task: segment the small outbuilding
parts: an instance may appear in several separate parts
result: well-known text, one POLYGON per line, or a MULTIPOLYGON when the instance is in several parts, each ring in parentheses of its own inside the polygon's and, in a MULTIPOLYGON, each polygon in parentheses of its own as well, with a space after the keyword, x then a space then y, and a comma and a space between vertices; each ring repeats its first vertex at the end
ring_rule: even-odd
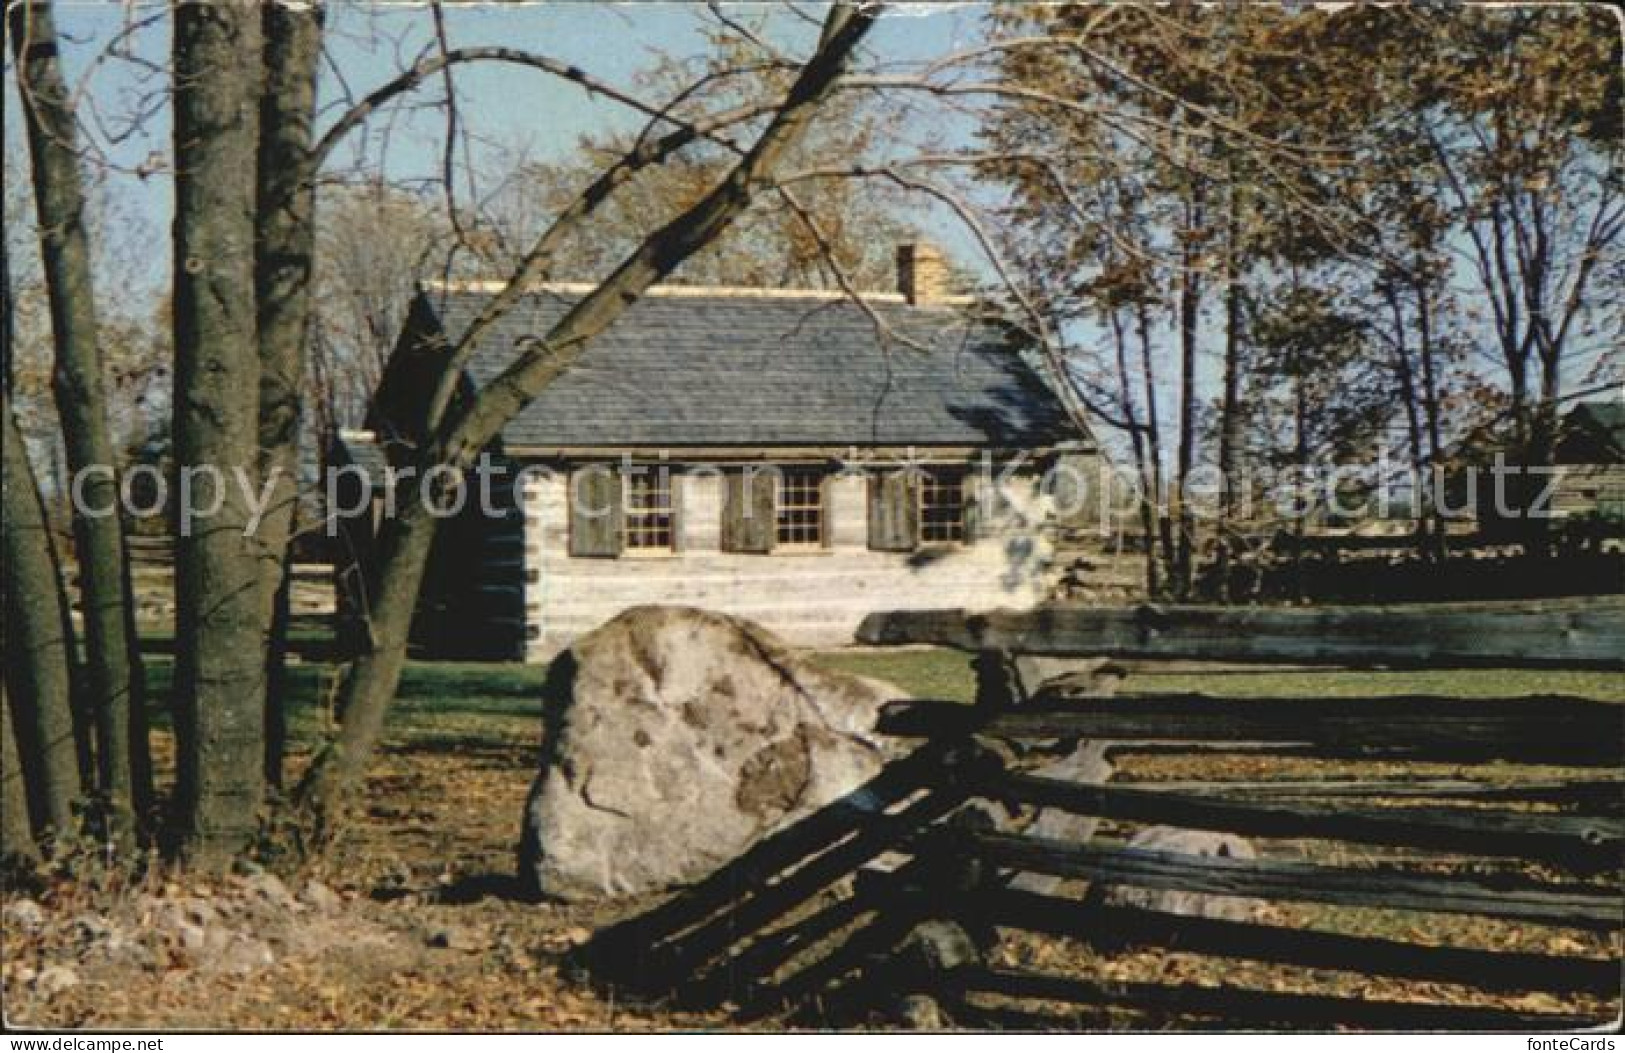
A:
POLYGON ((1565 518, 1592 515, 1616 521, 1625 520, 1625 400, 1581 402, 1566 414, 1561 422, 1553 459, 1558 475, 1551 497, 1554 512, 1565 518))

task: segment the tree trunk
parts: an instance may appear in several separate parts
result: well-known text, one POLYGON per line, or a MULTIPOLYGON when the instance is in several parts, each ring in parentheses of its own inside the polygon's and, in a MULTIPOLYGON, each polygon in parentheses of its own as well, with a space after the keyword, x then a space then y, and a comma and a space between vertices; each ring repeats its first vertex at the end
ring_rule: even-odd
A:
POLYGON ((1217 573, 1220 599, 1229 602, 1233 597, 1231 548, 1237 499, 1235 478, 1240 453, 1243 418, 1240 395, 1242 363, 1241 218, 1240 190, 1232 164, 1227 221, 1225 255, 1225 340, 1219 430, 1218 468, 1223 487, 1220 511, 1220 538, 1217 573))
MULTIPOLYGON (((1441 564, 1448 554, 1445 522, 1437 507, 1435 475, 1441 470, 1443 452, 1440 396, 1436 366, 1430 291, 1425 281, 1419 279, 1416 283, 1419 364, 1422 382, 1421 397, 1428 444, 1426 458, 1429 474, 1425 491, 1430 496, 1423 510, 1427 516, 1426 529, 1429 539, 1429 556, 1441 564)), ((1417 260, 1415 273, 1422 274, 1423 261, 1417 260)))
POLYGON ((4 516, 0 536, 4 559, 5 667, 6 694, 16 711, 16 726, 34 822, 47 838, 68 836, 74 828, 73 804, 80 791, 79 767, 74 730, 71 664, 74 651, 68 609, 53 541, 24 441, 17 427, 8 394, 3 401, 3 485, 4 516))
POLYGON ((1194 462, 1196 438, 1196 360, 1202 289, 1199 254, 1195 240, 1202 225, 1201 203, 1194 193, 1186 208, 1185 242, 1181 257, 1181 271, 1178 307, 1181 365, 1179 424, 1174 484, 1172 494, 1176 529, 1172 584, 1176 598, 1188 598, 1193 576, 1193 522, 1188 503, 1187 485, 1194 462))
POLYGON ((1308 364, 1299 360, 1293 379, 1294 397, 1294 458, 1297 471, 1294 482, 1293 537, 1292 587, 1294 599, 1301 604, 1307 597, 1304 564, 1306 526, 1310 510, 1308 504, 1309 488, 1307 484, 1309 451, 1308 436, 1308 395, 1305 374, 1308 364))
POLYGON ((1136 471, 1142 492, 1137 508, 1142 533, 1146 543, 1146 587, 1148 596, 1156 597, 1159 586, 1158 568, 1153 547, 1155 530, 1153 509, 1146 497, 1151 488, 1151 470, 1146 448, 1146 439, 1132 393, 1132 378, 1128 358, 1128 337, 1117 308, 1113 307, 1106 312, 1113 336, 1118 380, 1118 391, 1120 411, 1128 427, 1136 471))
MULTIPOLYGON (((33 835, 33 822, 30 816, 30 800, 43 800, 45 794, 29 784, 17 738, 19 716, 7 700, 7 681, 14 678, 13 658, 20 671, 24 659, 12 650, 9 634, 17 632, 3 601, 9 589, 6 578, 0 577, 0 613, 6 620, 0 622, 0 838, 0 858, 38 859, 38 844, 33 835)), ((14 381, 13 357, 14 317, 7 247, 0 239, 0 396, 5 404, 0 409, 8 425, 12 421, 10 399, 14 381)), ((9 533, 14 523, 9 501, 15 495, 8 471, 5 480, 0 480, 6 500, 0 529, 9 533)), ((8 443, 15 439, 21 449, 21 436, 8 426, 2 440, 8 443)), ((9 566, 10 549, 1 552, 9 566)))
POLYGON ((266 74, 259 127, 255 281, 258 313, 259 395, 259 441, 262 484, 268 480, 272 500, 255 536, 259 546, 258 586, 266 672, 264 771, 267 784, 280 787, 285 726, 285 672, 288 589, 288 549, 297 512, 300 398, 309 329, 315 186, 311 145, 323 12, 320 6, 301 7, 278 3, 263 8, 266 74))
POLYGON ((1379 290, 1389 310, 1393 325, 1394 353, 1394 366, 1405 416, 1411 468, 1414 512, 1417 518, 1416 537, 1419 558, 1430 559, 1433 551, 1429 527, 1432 500, 1431 481, 1426 472, 1428 457, 1424 443, 1418 392, 1410 356, 1404 309, 1395 284, 1387 283, 1379 290))
POLYGON ((28 794, 13 726, 11 709, 5 693, 4 681, 0 678, 0 861, 15 859, 33 860, 38 858, 38 847, 33 837, 28 810, 28 794))
POLYGON ((1543 505, 1536 503, 1544 493, 1549 480, 1545 475, 1530 475, 1530 470, 1549 469, 1553 462, 1558 429, 1558 404, 1561 393, 1561 358, 1557 352, 1547 353, 1542 351, 1538 402, 1531 408, 1531 423, 1527 450, 1524 462, 1528 499, 1524 502, 1525 554, 1532 558, 1543 558, 1551 555, 1553 543, 1553 512, 1549 501, 1543 505))
MULTIPOLYGON (((486 385, 473 402, 438 426, 419 457, 420 467, 469 465, 512 417, 579 357, 591 340, 610 326, 652 285, 717 238, 748 207, 758 189, 770 181, 787 151, 801 138, 854 49, 878 17, 878 8, 842 4, 830 8, 816 52, 803 68, 783 104, 751 150, 708 195, 645 240, 605 281, 567 312, 543 340, 522 352, 512 367, 486 385)), ((333 835, 350 791, 363 775, 378 742, 405 658, 408 630, 437 525, 422 501, 412 501, 382 528, 372 650, 360 657, 343 689, 343 721, 337 741, 314 761, 297 795, 312 837, 318 845, 333 835)))
POLYGON ((249 498, 242 492, 259 478, 259 367, 255 304, 256 164, 262 67, 260 9, 247 3, 183 3, 174 13, 174 145, 177 176, 174 256, 175 454, 180 483, 193 471, 193 506, 213 514, 179 522, 176 567, 177 627, 178 803, 184 856, 204 870, 224 868, 255 836, 262 799, 265 662, 259 543, 250 537, 249 498))
MULTIPOLYGON (((1165 583, 1173 572, 1174 543, 1165 477, 1161 428, 1156 394, 1157 386, 1151 336, 1150 307, 1143 299, 1136 306, 1137 327, 1143 390, 1146 406, 1147 447, 1151 474, 1151 484, 1144 499, 1153 503, 1158 528, 1156 534, 1147 537, 1147 556, 1152 563, 1159 563, 1163 569, 1161 578, 1165 583)), ((1148 568, 1148 580, 1154 597, 1159 591, 1154 568, 1148 568)))
POLYGON ((133 833, 135 817, 146 818, 152 794, 144 700, 144 681, 135 628, 134 605, 118 498, 117 460, 109 422, 86 211, 77 152, 76 122, 70 95, 62 75, 50 3, 35 1, 11 7, 9 25, 29 143, 42 259, 51 314, 54 351, 53 387, 70 473, 83 484, 74 503, 73 522, 86 646, 84 698, 96 732, 96 780, 114 840, 126 843, 133 833))

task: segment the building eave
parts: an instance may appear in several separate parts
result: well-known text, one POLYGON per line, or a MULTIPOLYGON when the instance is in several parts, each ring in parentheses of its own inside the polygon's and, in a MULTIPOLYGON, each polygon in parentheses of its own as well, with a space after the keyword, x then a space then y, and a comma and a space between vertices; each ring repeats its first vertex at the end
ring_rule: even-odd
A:
POLYGON ((518 460, 599 460, 626 456, 636 460, 656 460, 716 463, 757 463, 791 460, 826 460, 859 463, 875 460, 893 463, 928 462, 961 462, 987 455, 1003 460, 1018 456, 1042 458, 1061 452, 1091 452, 1072 447, 1065 450, 1055 445, 1014 447, 975 445, 890 444, 882 445, 860 444, 832 445, 827 444, 746 446, 740 445, 685 445, 662 446, 605 444, 588 446, 554 446, 504 445, 503 454, 518 460))

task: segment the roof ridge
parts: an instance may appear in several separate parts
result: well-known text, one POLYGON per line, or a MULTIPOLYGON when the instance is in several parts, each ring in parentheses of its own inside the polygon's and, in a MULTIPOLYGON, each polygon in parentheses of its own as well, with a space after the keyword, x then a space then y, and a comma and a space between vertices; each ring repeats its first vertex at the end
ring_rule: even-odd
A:
MULTIPOLYGON (((675 298, 732 298, 836 301, 852 299, 852 295, 842 290, 740 286, 664 284, 650 287, 646 292, 648 296, 675 298)), ((507 288, 509 281, 501 279, 426 279, 419 282, 420 289, 455 293, 497 293, 507 288)), ((586 294, 598 288, 598 284, 589 282, 549 282, 534 283, 526 291, 568 294, 586 294)), ((859 290, 856 294, 868 303, 907 304, 906 298, 898 292, 859 290)), ((927 304, 911 305, 918 307, 959 307, 975 303, 974 296, 943 296, 927 304)))

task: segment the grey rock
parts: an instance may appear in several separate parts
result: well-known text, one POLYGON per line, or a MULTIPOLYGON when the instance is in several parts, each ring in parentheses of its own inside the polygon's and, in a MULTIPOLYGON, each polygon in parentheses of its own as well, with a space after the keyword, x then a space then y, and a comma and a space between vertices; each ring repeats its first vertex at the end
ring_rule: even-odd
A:
POLYGON ((300 895, 300 899, 305 905, 322 914, 334 913, 343 907, 343 897, 323 883, 313 880, 306 884, 300 895))
MULTIPOLYGON (((1014 662, 1026 691, 1072 698, 1097 698, 1114 696, 1123 679, 1123 669, 1111 660, 1099 658, 1069 659, 1021 654, 1014 662)), ((1068 754, 1033 771, 1033 775, 1084 785, 1101 785, 1110 780, 1115 772, 1106 754, 1110 743, 1085 740, 1074 742, 1068 754)), ((1080 815, 1054 808, 1043 808, 1024 831, 1033 836, 1077 843, 1091 841, 1099 826, 1098 817, 1080 815)), ((1020 873, 1010 881, 1013 889, 1051 895, 1065 880, 1053 875, 1020 873)))
MULTIPOLYGON (((1104 890, 1103 901, 1109 905, 1135 907, 1186 916, 1238 921, 1257 920, 1265 906, 1262 901, 1250 898, 1159 889, 1117 886, 1104 890)), ((1230 834, 1157 826, 1143 829, 1130 838, 1127 848, 1200 857, 1249 860, 1257 857, 1256 849, 1246 839, 1230 834)))
POLYGON ((929 1031, 938 1031, 945 1030, 952 1026, 951 1022, 943 1012, 937 1001, 929 996, 918 994, 910 994, 898 1000, 896 1011, 898 1022, 904 1027, 912 1030, 929 1031))
POLYGON ((64 965, 52 964, 42 969, 34 979, 35 988, 48 997, 60 994, 79 985, 81 980, 74 970, 64 965))
POLYGON ((107 935, 105 939, 91 949, 87 957, 117 965, 125 965, 140 968, 150 968, 156 964, 156 957, 149 947, 123 930, 114 928, 107 935))
MULTIPOLYGON (((1087 785, 1102 785, 1111 778, 1114 770, 1106 756, 1106 744, 1086 740, 1078 743, 1069 755, 1035 770, 1032 774, 1058 780, 1087 785)), ((1099 824, 1099 817, 1085 816, 1054 808, 1043 808, 1025 830, 1028 835, 1078 843, 1087 842, 1094 836, 1099 824)), ((1023 872, 1015 876, 1010 883, 1011 887, 1032 893, 1047 894, 1054 892, 1063 880, 1057 876, 1023 872)))
POLYGON ((200 952, 206 945, 208 928, 218 919, 212 907, 200 900, 184 899, 156 901, 153 905, 150 912, 152 926, 155 931, 171 938, 183 948, 192 953, 200 952))
POLYGON ((207 926, 219 920, 220 913, 217 907, 210 901, 199 897, 185 897, 171 902, 168 909, 171 916, 201 926, 207 926))
POLYGON ((576 900, 637 894, 690 884, 726 864, 768 834, 854 791, 877 772, 893 749, 872 732, 880 705, 904 694, 880 682, 817 668, 760 627, 739 618, 683 607, 631 608, 581 639, 554 663, 547 686, 545 755, 524 813, 519 863, 521 880, 541 895, 576 900))
POLYGON ((22 898, 5 905, 3 912, 3 918, 6 924, 14 926, 26 932, 33 933, 40 931, 46 923, 46 914, 43 908, 32 899, 22 898))
POLYGON ((1114 695, 1124 678, 1123 668, 1112 660, 1103 658, 1063 658, 1050 656, 1021 654, 1015 657, 1014 664, 1022 685, 1029 694, 1042 690, 1071 697, 1102 697, 1114 695))
POLYGON ((274 874, 262 870, 243 879, 244 890, 271 906, 292 910, 298 902, 282 881, 274 874))
POLYGON ((946 920, 930 920, 920 924, 903 940, 898 952, 898 959, 923 976, 945 973, 957 968, 979 962, 981 955, 975 943, 960 925, 946 920))
POLYGON ((109 920, 98 914, 86 913, 76 916, 71 924, 73 934, 81 944, 94 944, 106 939, 113 930, 109 920))
POLYGON ((172 925, 171 932, 181 947, 194 954, 203 951, 208 944, 208 932, 201 926, 185 920, 180 920, 172 925))
POLYGON ((246 975, 275 964, 275 957, 269 945, 258 939, 241 934, 233 933, 228 935, 210 963, 212 970, 237 975, 246 975))

